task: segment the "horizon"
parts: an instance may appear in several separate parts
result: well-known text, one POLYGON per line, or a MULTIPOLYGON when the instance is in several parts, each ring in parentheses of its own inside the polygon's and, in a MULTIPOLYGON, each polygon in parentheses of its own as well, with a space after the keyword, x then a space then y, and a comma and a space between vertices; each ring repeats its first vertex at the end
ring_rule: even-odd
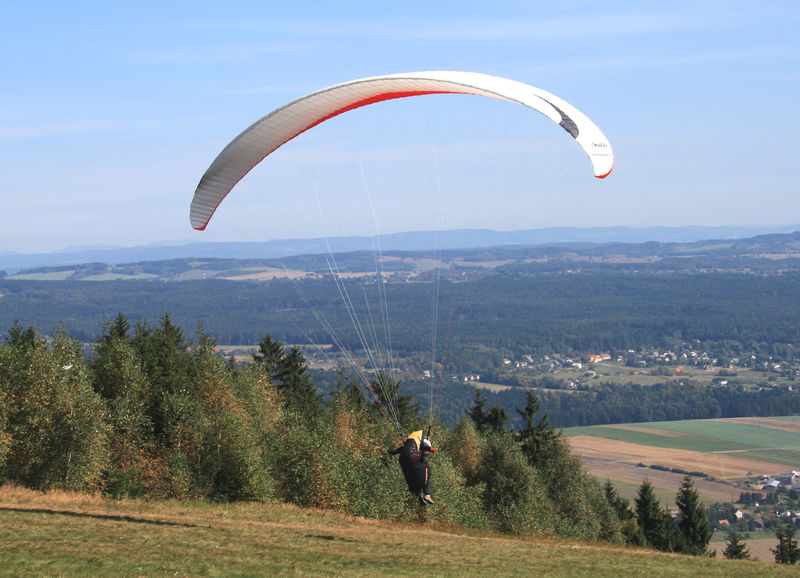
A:
MULTIPOLYGON (((724 226, 630 227, 618 226, 596 227, 555 227, 501 231, 489 229, 460 229, 444 231, 407 231, 384 235, 378 240, 384 251, 420 251, 463 250, 508 246, 604 245, 617 243, 634 244, 653 242, 665 244, 720 240, 743 239, 772 234, 790 234, 800 231, 800 224, 773 226, 724 226), (471 239, 465 239, 464 235, 472 235, 471 239)), ((273 258, 281 259, 292 256, 374 250, 375 236, 343 236, 326 238, 274 239, 263 241, 218 241, 155 242, 144 245, 122 246, 82 246, 41 253, 21 253, 0 251, 0 271, 13 275, 23 270, 52 267, 79 266, 91 263, 104 263, 114 266, 128 263, 193 258, 230 259, 273 258), (271 251, 270 255, 246 253, 248 250, 271 251)))
MULTIPOLYGON (((581 232, 616 230, 638 232, 656 230, 672 231, 689 230, 707 231, 743 229, 743 237, 735 236, 727 236, 723 238, 745 238, 751 236, 753 231, 765 231, 754 234, 789 233, 800 231, 800 224, 783 223, 764 225, 746 224, 723 224, 707 226, 701 225, 665 225, 643 226, 610 225, 594 226, 556 226, 526 229, 460 228, 437 230, 405 230, 382 234, 346 235, 327 238, 330 239, 368 239, 394 237, 405 235, 415 235, 478 232, 505 234, 532 232, 559 231, 581 232)), ((262 244, 319 241, 327 237, 277 237, 254 241, 207 241, 203 239, 168 239, 152 241, 140 244, 98 245, 75 245, 56 248, 50 251, 27 253, 0 250, 0 255, 15 255, 32 256, 67 253, 91 250, 103 250, 170 247, 178 247, 191 245, 262 244)), ((591 243, 606 243, 606 239, 596 241, 584 241, 591 243)), ((557 242, 574 242, 566 240, 557 242)))

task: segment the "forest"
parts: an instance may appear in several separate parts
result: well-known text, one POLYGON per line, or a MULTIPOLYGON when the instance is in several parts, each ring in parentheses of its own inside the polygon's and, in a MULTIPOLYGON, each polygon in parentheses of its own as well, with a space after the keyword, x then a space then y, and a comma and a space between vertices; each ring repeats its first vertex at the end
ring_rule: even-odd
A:
MULTIPOLYGON (((506 355, 621 350, 646 346, 659 347, 676 338, 728 343, 734 351, 764 350, 776 354, 781 345, 800 343, 800 310, 795 306, 800 292, 800 272, 769 276, 729 273, 678 273, 638 274, 613 272, 592 273, 522 277, 497 273, 470 280, 387 284, 385 288, 387 313, 392 326, 392 342, 399 356, 426 354, 432 324, 438 324, 437 351, 442 351, 447 339, 449 364, 458 365, 474 363, 484 350, 506 355), (436 316, 431 308, 434 290, 437 297, 436 316)), ((98 327, 118 313, 152 322, 168 311, 178 325, 191 330, 202 320, 207 333, 223 344, 255 344, 267 333, 288 344, 331 343, 331 339, 314 315, 320 314, 342 333, 344 342, 356 343, 334 279, 325 278, 299 281, 281 280, 254 282, 214 280, 173 282, 119 281, 96 282, 0 280, 0 326, 32 325, 51 335, 63 324, 75 338, 91 343, 97 336, 98 327)), ((375 279, 352 279, 346 284, 352 296, 375 290, 375 279)), ((369 303, 354 299, 355 312, 366 318, 369 314, 369 303)))
MULTIPOLYGON (((441 274, 428 270, 410 280, 376 283, 374 276, 347 278, 344 288, 352 298, 352 312, 363 320, 372 316, 380 297, 391 326, 391 350, 405 391, 423 399, 429 386, 420 376, 424 369, 433 367, 440 397, 439 418, 453 426, 473 401, 474 387, 453 381, 454 376, 478 374, 483 382, 535 387, 553 423, 564 427, 605 423, 797 413, 797 398, 786 386, 752 389, 732 383, 713 389, 689 382, 682 386, 666 376, 657 386, 612 385, 596 380, 587 391, 556 391, 548 377, 535 375, 522 380, 502 374, 503 359, 530 356, 582 356, 603 351, 622 355, 644 348, 670 348, 684 340, 726 358, 755 357, 797 367, 800 363, 796 345, 800 340, 800 272, 772 263, 770 271, 731 272, 718 265, 712 269, 674 271, 670 265, 583 263, 579 272, 572 263, 497 263, 494 259, 521 250, 489 249, 470 255, 495 264, 491 269, 466 267, 441 274)), ((205 335, 224 345, 251 347, 268 334, 281 342, 302 347, 309 344, 329 345, 320 358, 330 367, 343 366, 350 348, 359 359, 364 353, 336 280, 329 274, 306 279, 275 279, 270 281, 188 280, 41 281, 0 278, 0 327, 31 326, 46 337, 64 329, 90 352, 104 325, 121 312, 132 320, 153 324, 165 313, 189 335, 201 324, 205 335)), ((515 409, 524 405, 525 389, 485 392, 491 404, 503 407, 513 426, 520 426, 515 409)), ((337 376, 331 371, 312 370, 314 382, 323 394, 335 386, 337 376)), ((181 271, 191 265, 181 261, 147 265, 154 271, 181 271)), ((348 262, 353 269, 368 267, 361 253, 348 262)), ((297 258, 304 268, 314 266, 315 257, 297 258)), ((225 262, 224 269, 248 264, 225 262)), ((311 348, 304 353, 318 357, 311 348)))

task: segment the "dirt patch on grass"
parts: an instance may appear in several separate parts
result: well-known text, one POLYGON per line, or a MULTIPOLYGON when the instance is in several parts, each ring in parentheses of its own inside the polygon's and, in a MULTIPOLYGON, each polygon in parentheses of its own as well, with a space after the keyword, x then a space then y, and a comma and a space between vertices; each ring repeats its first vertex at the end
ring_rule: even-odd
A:
POLYGON ((582 457, 636 465, 642 463, 646 465, 658 465, 690 471, 702 472, 719 479, 731 479, 742 478, 754 475, 778 475, 787 469, 785 465, 749 459, 729 454, 716 453, 712 454, 683 450, 650 446, 589 436, 575 436, 567 438, 573 452, 582 457))

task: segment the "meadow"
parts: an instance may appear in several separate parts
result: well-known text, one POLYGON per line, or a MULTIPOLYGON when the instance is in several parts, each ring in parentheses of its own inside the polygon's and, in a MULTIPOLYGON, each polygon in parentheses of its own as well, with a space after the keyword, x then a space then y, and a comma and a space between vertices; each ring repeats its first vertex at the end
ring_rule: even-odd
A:
POLYGON ((291 574, 305 576, 341 575, 514 576, 535 574, 552 576, 687 575, 720 576, 795 576, 796 568, 751 561, 734 561, 660 553, 640 548, 539 537, 517 537, 456 527, 439 527, 426 523, 423 516, 417 523, 403 524, 361 519, 340 514, 285 505, 250 503, 223 504, 124 500, 109 500, 100 496, 59 492, 40 493, 7 485, 0 488, 0 535, 3 545, 0 573, 8 575, 102 575, 129 576, 174 574, 208 576, 266 575, 291 574))

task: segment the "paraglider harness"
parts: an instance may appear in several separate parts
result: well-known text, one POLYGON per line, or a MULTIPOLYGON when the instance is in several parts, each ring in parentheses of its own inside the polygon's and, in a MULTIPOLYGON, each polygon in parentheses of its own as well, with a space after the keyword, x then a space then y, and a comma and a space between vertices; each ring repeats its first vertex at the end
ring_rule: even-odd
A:
POLYGON ((430 491, 431 470, 426 458, 428 454, 436 451, 427 438, 423 436, 423 431, 419 430, 411 433, 399 447, 390 451, 390 454, 399 455, 399 462, 406 482, 411 493, 416 494, 423 493, 427 495, 430 491))

